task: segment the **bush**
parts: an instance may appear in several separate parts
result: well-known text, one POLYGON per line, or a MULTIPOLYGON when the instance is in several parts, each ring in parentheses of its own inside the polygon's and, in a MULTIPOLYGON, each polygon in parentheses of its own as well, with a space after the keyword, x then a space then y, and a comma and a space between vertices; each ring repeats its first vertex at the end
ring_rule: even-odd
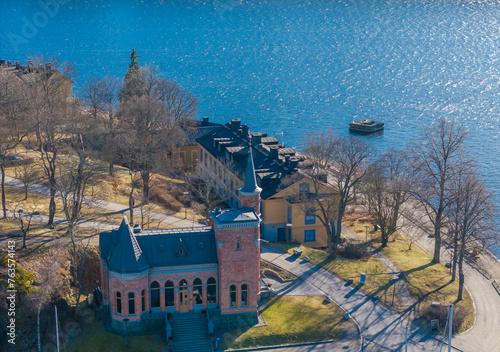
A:
MULTIPOLYGON (((422 310, 420 314, 420 318, 426 320, 430 326, 431 320, 438 319, 439 321, 439 330, 444 329, 448 315, 449 310, 449 306, 445 305, 441 305, 435 306, 430 305, 422 310)), ((467 312, 465 308, 461 306, 454 306, 453 311, 453 317, 452 332, 457 333, 460 329, 460 328, 464 323, 467 317, 467 312)))
POLYGON ((368 255, 365 244, 346 243, 339 251, 339 254, 343 257, 349 259, 362 259, 368 257, 368 255))

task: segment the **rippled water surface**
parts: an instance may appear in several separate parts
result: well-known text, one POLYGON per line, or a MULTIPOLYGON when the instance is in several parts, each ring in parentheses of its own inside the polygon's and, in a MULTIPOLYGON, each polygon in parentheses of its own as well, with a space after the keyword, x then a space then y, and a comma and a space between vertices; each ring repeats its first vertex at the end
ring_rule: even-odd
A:
POLYGON ((74 92, 92 75, 103 76, 109 74, 123 76, 127 69, 131 47, 141 55, 140 62, 158 66, 161 72, 191 89, 200 100, 200 114, 220 123, 239 117, 254 131, 259 130, 283 138, 287 145, 300 148, 305 136, 330 127, 342 134, 347 134, 348 121, 367 117, 386 121, 385 134, 366 139, 380 150, 405 144, 417 138, 422 129, 434 123, 441 116, 462 121, 470 129, 470 149, 481 165, 481 172, 496 193, 500 192, 500 46, 500 4, 496 1, 361 0, 339 1, 235 1, 231 0, 183 1, 59 1, 60 6, 47 8, 37 1, 0 1, 0 34, 0 57, 25 63, 28 55, 41 54, 75 62, 78 71, 74 92))

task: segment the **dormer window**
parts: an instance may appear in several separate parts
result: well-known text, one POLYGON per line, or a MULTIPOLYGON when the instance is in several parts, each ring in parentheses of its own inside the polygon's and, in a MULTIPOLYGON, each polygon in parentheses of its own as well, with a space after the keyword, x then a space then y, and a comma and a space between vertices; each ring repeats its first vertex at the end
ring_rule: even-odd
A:
POLYGON ((176 256, 185 256, 187 255, 187 251, 181 238, 179 238, 179 243, 177 247, 176 254, 176 256))

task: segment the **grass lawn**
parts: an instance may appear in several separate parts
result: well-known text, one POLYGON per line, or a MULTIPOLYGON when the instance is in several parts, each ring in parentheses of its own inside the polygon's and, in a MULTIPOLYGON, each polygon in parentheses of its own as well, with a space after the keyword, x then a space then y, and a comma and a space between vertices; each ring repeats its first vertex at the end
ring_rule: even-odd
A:
POLYGON ((153 335, 139 336, 129 336, 129 349, 126 348, 126 338, 105 331, 101 320, 94 319, 92 323, 84 325, 82 329, 82 333, 76 337, 72 343, 66 346, 63 350, 69 352, 120 352, 130 350, 128 351, 141 352, 153 352, 164 351, 167 346, 166 342, 160 341, 158 337, 153 335))
MULTIPOLYGON (((458 291, 458 279, 454 282, 450 282, 451 276, 449 270, 444 265, 431 263, 432 256, 419 246, 414 243, 409 251, 407 238, 402 234, 398 233, 392 236, 388 246, 382 250, 403 273, 409 291, 412 296, 417 302, 417 309, 427 308, 431 302, 441 302, 441 304, 446 305, 453 303, 456 299, 458 291)), ((460 330, 464 331, 472 326, 474 319, 474 311, 473 302, 467 290, 464 290, 463 300, 456 305, 466 310, 468 317, 464 322, 460 330)), ((355 221, 351 221, 347 224, 356 231, 363 240, 365 235, 364 226, 368 224, 373 231, 373 224, 360 219, 355 221)), ((381 237, 379 232, 368 231, 368 236, 375 240, 381 237)), ((380 248, 380 243, 373 243, 374 248, 380 248)))
POLYGON ((239 348, 275 345, 327 340, 340 340, 346 332, 357 332, 355 325, 352 321, 347 321, 344 317, 344 312, 332 302, 328 304, 324 303, 323 297, 313 296, 282 296, 274 299, 261 313, 267 325, 256 327, 246 330, 232 330, 225 333, 223 337, 224 348, 235 349, 239 348))
MULTIPOLYGON (((416 244, 412 245, 412 250, 408 250, 408 245, 406 241, 402 240, 397 240, 394 242, 390 242, 388 247, 384 248, 383 252, 389 256, 394 263, 403 271, 405 280, 408 288, 413 297, 418 301, 418 308, 424 308, 429 306, 431 302, 441 302, 441 304, 446 305, 453 303, 456 299, 458 291, 458 279, 453 282, 450 281, 451 277, 449 270, 441 264, 436 264, 430 263, 433 257, 416 244)), ((463 300, 456 305, 464 308, 468 313, 468 317, 465 321, 460 330, 464 331, 473 325, 474 317, 474 311, 473 302, 467 290, 464 290, 463 300)))
MULTIPOLYGON (((389 275, 385 273, 385 269, 378 259, 371 257, 365 260, 361 260, 347 259, 339 256, 335 259, 330 258, 327 252, 302 246, 300 246, 303 250, 302 258, 307 255, 310 259, 310 263, 321 267, 346 281, 351 277, 353 280, 353 285, 358 285, 360 281, 360 273, 367 273, 366 285, 360 286, 361 289, 371 295, 379 295, 381 301, 390 304, 392 301, 392 293, 389 275)), ((283 250, 289 248, 284 244, 270 243, 270 245, 275 246, 283 250)), ((287 253, 292 254, 292 249, 289 249, 287 253)))

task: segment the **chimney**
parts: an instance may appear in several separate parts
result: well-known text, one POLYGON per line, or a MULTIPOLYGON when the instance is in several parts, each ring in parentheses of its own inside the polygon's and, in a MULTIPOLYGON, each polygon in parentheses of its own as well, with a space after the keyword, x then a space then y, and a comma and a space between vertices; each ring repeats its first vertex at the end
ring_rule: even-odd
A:
POLYGON ((4 59, 0 59, 0 66, 4 66, 5 64, 5 60, 4 59))
POLYGON ((16 62, 15 66, 16 64, 16 69, 20 70, 21 69, 21 65, 19 61, 16 61, 16 62))
POLYGON ((258 135, 252 135, 251 140, 252 145, 257 145, 261 144, 262 137, 259 133, 258 135))
POLYGON ((242 125, 242 133, 243 137, 247 137, 249 132, 249 129, 248 125, 244 124, 246 125, 242 125))
POLYGON ((273 159, 278 159, 279 152, 279 146, 275 145, 271 145, 270 148, 270 150, 269 157, 273 159))
POLYGON ((10 61, 11 60, 7 61, 7 67, 11 67, 12 66, 12 62, 10 61))
POLYGON ((231 131, 236 131, 240 128, 241 120, 242 119, 232 119, 230 120, 231 124, 231 131))
POLYGON ((28 61, 28 70, 29 72, 33 72, 34 70, 34 65, 33 61, 28 61))
POLYGON ((296 168, 298 165, 299 161, 300 161, 298 157, 294 156, 290 156, 292 157, 289 157, 289 166, 292 168, 296 168))
POLYGON ((38 72, 40 73, 43 69, 43 65, 42 64, 38 64, 38 72))
POLYGON ((209 121, 209 117, 203 117, 202 120, 202 124, 200 125, 204 126, 208 125, 209 121))
POLYGON ((136 234, 140 234, 142 232, 141 228, 139 224, 134 224, 133 229, 133 233, 136 234))
POLYGON ((48 74, 50 74, 52 71, 52 64, 50 63, 46 63, 45 66, 45 68, 48 74))

